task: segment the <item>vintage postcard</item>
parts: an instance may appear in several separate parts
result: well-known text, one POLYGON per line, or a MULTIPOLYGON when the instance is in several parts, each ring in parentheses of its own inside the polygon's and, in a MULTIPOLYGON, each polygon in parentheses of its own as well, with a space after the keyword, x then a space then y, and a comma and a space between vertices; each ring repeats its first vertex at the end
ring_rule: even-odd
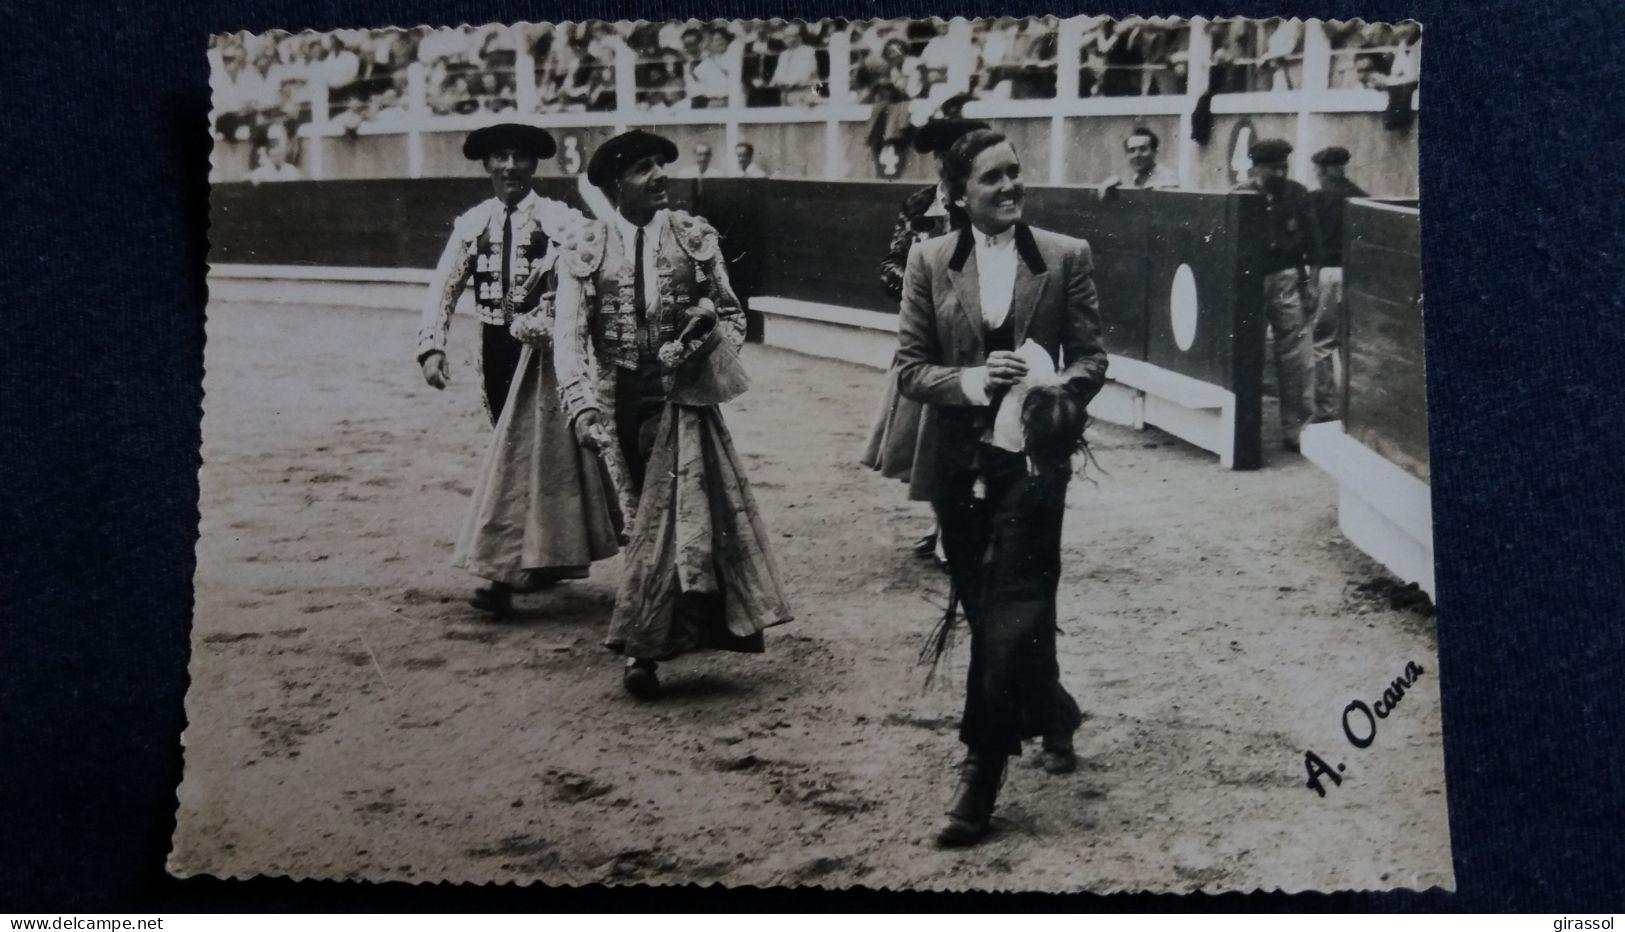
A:
POLYGON ((1434 613, 1418 192, 1420 25, 1088 16, 900 20, 597 22, 218 34, 210 41, 213 149, 201 516, 184 778, 169 868, 173 874, 448 882, 701 884, 1036 891, 1309 891, 1453 888, 1434 613))

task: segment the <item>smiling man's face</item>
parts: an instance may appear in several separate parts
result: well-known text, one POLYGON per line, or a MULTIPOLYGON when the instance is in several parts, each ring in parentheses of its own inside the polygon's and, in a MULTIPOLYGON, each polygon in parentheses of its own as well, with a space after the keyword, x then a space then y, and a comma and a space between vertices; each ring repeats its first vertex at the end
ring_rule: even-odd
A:
POLYGON ((503 148, 493 152, 484 159, 485 168, 492 180, 495 196, 506 204, 514 205, 530 191, 531 181, 538 168, 538 161, 535 156, 513 148, 503 148))

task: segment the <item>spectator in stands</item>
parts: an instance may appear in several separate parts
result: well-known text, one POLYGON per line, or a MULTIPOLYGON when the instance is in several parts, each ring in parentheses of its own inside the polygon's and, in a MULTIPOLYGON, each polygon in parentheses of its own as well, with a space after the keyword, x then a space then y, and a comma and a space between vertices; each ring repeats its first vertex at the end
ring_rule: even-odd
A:
POLYGON ((1158 164, 1160 140, 1154 131, 1146 127, 1136 127, 1124 140, 1123 145, 1129 168, 1128 176, 1114 176, 1101 185, 1100 194, 1103 198, 1116 188, 1125 187, 1132 189, 1170 189, 1180 187, 1180 180, 1174 172, 1158 164))
POLYGON ((779 54, 768 84, 779 91, 781 105, 787 106, 808 106, 822 102, 817 93, 819 78, 816 50, 806 42, 805 28, 800 23, 790 23, 783 33, 784 48, 779 54))
POLYGON ((1315 315, 1312 330, 1314 366, 1314 421, 1329 421, 1338 419, 1338 402, 1342 377, 1338 346, 1343 306, 1343 218, 1346 201, 1354 197, 1366 197, 1367 193, 1345 176, 1351 153, 1342 146, 1330 146, 1312 155, 1318 185, 1311 195, 1319 236, 1319 272, 1315 315))
POLYGON ((248 181, 254 184, 269 182, 297 181, 302 177, 298 168, 288 160, 290 147, 286 138, 270 138, 256 148, 257 166, 248 174, 248 181))
POLYGON ((1085 18, 1080 27, 1080 58, 1078 96, 1084 98, 1102 95, 1108 66, 1107 55, 1114 41, 1114 22, 1106 15, 1093 15, 1085 18))
POLYGON ((1056 92, 1056 30, 1049 20, 1029 17, 1021 20, 1012 44, 1011 53, 1015 67, 1011 97, 1018 99, 1041 99, 1054 97, 1056 92))
POLYGON ((1421 60, 1421 26, 1412 20, 1394 26, 1395 47, 1387 82, 1388 86, 1414 85, 1419 83, 1419 72, 1421 60))
POLYGON ((274 45, 268 42, 262 44, 253 58, 251 84, 255 91, 253 102, 255 108, 262 111, 276 107, 280 100, 280 90, 283 71, 277 60, 277 55, 274 45))
POLYGON ((539 109, 544 112, 557 112, 565 108, 564 88, 571 83, 581 64, 581 48, 575 40, 575 24, 566 22, 557 26, 543 37, 546 42, 546 51, 539 60, 536 83, 539 109))
POLYGON ((694 164, 684 170, 682 177, 691 178, 699 178, 718 177, 721 173, 714 164, 712 147, 706 143, 702 142, 695 145, 693 151, 694 164))
POLYGON ((1010 73, 1016 28, 1016 18, 1005 16, 993 21, 977 21, 975 28, 977 51, 976 79, 978 92, 983 98, 998 99, 1008 99, 1011 95, 1010 73))
POLYGON ((1190 31, 1188 25, 1178 20, 1154 17, 1143 21, 1136 40, 1140 48, 1145 70, 1142 77, 1141 93, 1157 95, 1176 95, 1185 93, 1188 69, 1190 31))
POLYGON ((369 104, 367 121, 383 126, 400 123, 407 119, 409 114, 403 102, 403 96, 397 88, 391 86, 382 92, 369 104))
POLYGON ((741 36, 736 41, 736 57, 732 58, 739 66, 746 107, 776 106, 780 104, 780 90, 769 82, 783 45, 774 32, 772 23, 752 21, 744 24, 741 36))
POLYGON ((1302 21, 1295 18, 1279 21, 1270 32, 1258 64, 1262 81, 1268 82, 1270 91, 1289 91, 1301 86, 1302 54, 1304 36, 1302 21))
POLYGON ((1109 33, 1101 39, 1104 71, 1098 93, 1107 96, 1137 96, 1143 92, 1142 75, 1146 61, 1139 40, 1140 29, 1144 21, 1142 17, 1126 17, 1113 25, 1109 33))
POLYGON ((749 178, 768 178, 768 173, 759 163, 754 160, 755 149, 753 144, 742 141, 736 145, 735 150, 739 176, 749 178))
POLYGON ((219 48, 219 65, 212 73, 212 107, 215 114, 214 125, 217 132, 226 139, 245 141, 252 137, 264 96, 264 80, 259 71, 248 65, 247 50, 241 45, 231 42, 219 48))
POLYGON ((734 88, 734 77, 729 63, 732 34, 725 29, 716 27, 707 35, 704 53, 692 69, 689 84, 689 99, 693 108, 714 108, 727 107, 730 103, 734 88))
POLYGON ((920 97, 931 97, 933 89, 944 86, 948 80, 950 69, 960 53, 952 35, 946 31, 937 34, 927 41, 920 52, 919 61, 922 70, 921 91, 913 96, 920 97))
POLYGON ((360 58, 355 52, 340 44, 338 36, 331 34, 314 38, 311 47, 313 57, 310 64, 311 76, 327 86, 332 93, 355 82, 360 76, 360 58))
POLYGON ((1310 195, 1303 185, 1288 178, 1287 161, 1293 147, 1282 139, 1268 139, 1255 143, 1248 152, 1252 165, 1249 179, 1236 190, 1263 195, 1265 202, 1267 240, 1258 251, 1261 265, 1254 271, 1262 278, 1265 315, 1273 335, 1284 449, 1297 453, 1301 431, 1313 416, 1314 402, 1311 291, 1318 278, 1320 236, 1310 195))
POLYGON ((905 98, 915 98, 923 95, 925 85, 924 66, 920 60, 908 54, 908 44, 901 39, 891 39, 884 46, 882 52, 885 69, 883 83, 895 89, 905 98))
POLYGON ((1355 61, 1355 72, 1358 85, 1364 88, 1379 90, 1384 89, 1387 85, 1387 68, 1380 54, 1374 53, 1364 53, 1356 56, 1355 61))

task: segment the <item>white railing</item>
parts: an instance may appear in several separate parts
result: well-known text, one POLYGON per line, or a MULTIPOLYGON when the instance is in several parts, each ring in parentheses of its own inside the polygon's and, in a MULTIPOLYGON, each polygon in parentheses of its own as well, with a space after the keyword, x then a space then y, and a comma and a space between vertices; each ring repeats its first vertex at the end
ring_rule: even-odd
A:
MULTIPOLYGON (((868 120, 871 105, 850 102, 851 35, 847 29, 834 30, 825 49, 830 64, 827 103, 800 107, 746 107, 742 41, 736 41, 727 52, 726 68, 732 79, 728 106, 717 108, 651 110, 637 107, 637 52, 618 36, 606 40, 612 51, 616 109, 539 112, 536 66, 522 27, 514 25, 504 33, 514 55, 514 101, 517 109, 501 113, 435 114, 430 107, 426 66, 416 61, 407 67, 407 88, 399 111, 386 122, 335 121, 325 82, 312 80, 307 86, 311 118, 297 133, 308 139, 355 135, 406 135, 408 175, 421 178, 424 168, 424 134, 464 132, 500 116, 517 116, 541 126, 560 128, 608 127, 618 132, 630 126, 710 126, 723 128, 730 153, 742 124, 825 124, 824 177, 838 178, 844 168, 839 125, 868 120)), ((1179 116, 1181 137, 1176 168, 1182 180, 1190 181, 1194 154, 1188 141, 1191 113, 1207 89, 1214 49, 1206 18, 1189 19, 1188 67, 1184 94, 1080 97, 1075 79, 1083 60, 1081 33, 1086 18, 1059 19, 1056 34, 1056 94, 1055 98, 975 100, 963 109, 969 118, 1045 118, 1052 119, 1051 146, 1063 146, 1062 119, 1095 116, 1179 116)), ((1222 114, 1280 113, 1298 115, 1299 143, 1307 142, 1310 115, 1382 111, 1388 104, 1387 94, 1373 89, 1330 87, 1333 56, 1379 52, 1383 49, 1333 50, 1319 19, 1304 22, 1299 85, 1290 90, 1225 93, 1212 97, 1212 112, 1222 114)), ((948 22, 946 37, 953 49, 946 89, 957 94, 971 87, 971 64, 978 56, 969 20, 956 18, 948 22)), ((310 145, 304 168, 311 179, 325 177, 321 145, 310 145)), ((1308 173, 1308 147, 1295 146, 1293 175, 1301 177, 1308 173)), ((1058 184, 1063 160, 1052 151, 1052 182, 1058 184)), ((724 155, 717 161, 732 171, 734 162, 724 155)))

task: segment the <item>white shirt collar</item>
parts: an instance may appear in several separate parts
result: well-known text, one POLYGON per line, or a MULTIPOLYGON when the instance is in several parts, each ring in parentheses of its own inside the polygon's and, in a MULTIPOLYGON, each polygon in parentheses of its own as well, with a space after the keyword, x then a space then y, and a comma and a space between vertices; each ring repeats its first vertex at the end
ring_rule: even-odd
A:
MULTIPOLYGON (((617 227, 622 236, 625 247, 629 250, 634 247, 636 240, 636 233, 641 228, 634 224, 617 211, 616 216, 617 227)), ((668 210, 660 208, 642 228, 645 232, 646 249, 650 240, 650 234, 659 229, 668 210)))
POLYGON ((990 236, 972 227, 972 233, 975 239, 978 251, 993 250, 1001 251, 1012 247, 1014 242, 1016 227, 1013 225, 1000 233, 990 236))
MULTIPOLYGON (((516 218, 522 215, 529 216, 534 213, 541 203, 541 197, 532 189, 514 206, 514 214, 516 218)), ((502 218, 507 208, 506 204, 499 198, 493 197, 491 201, 493 217, 498 220, 502 218)))

